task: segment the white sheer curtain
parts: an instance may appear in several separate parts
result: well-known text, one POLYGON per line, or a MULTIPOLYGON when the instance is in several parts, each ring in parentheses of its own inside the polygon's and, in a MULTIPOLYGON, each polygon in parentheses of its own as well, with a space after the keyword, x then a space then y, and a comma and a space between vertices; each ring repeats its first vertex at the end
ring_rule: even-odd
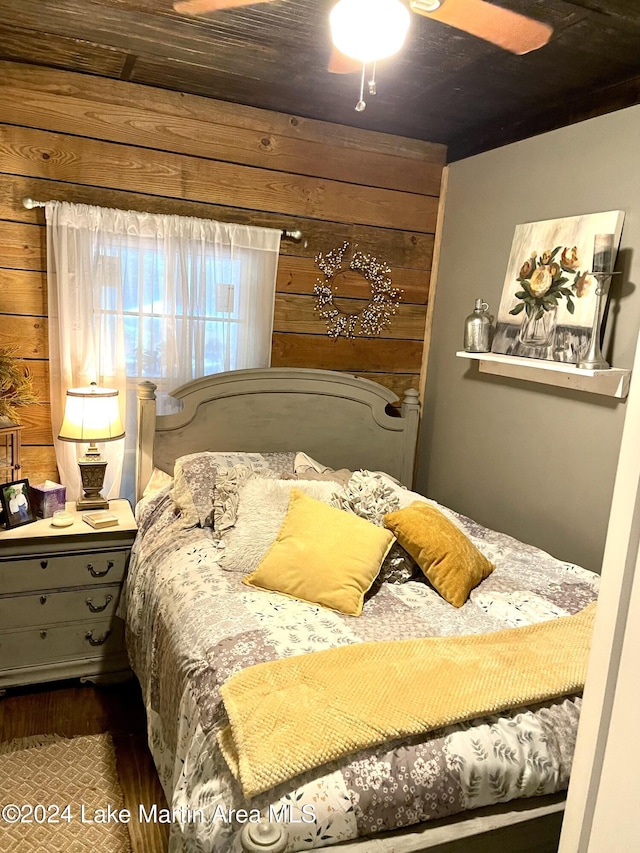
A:
POLYGON ((183 217, 142 213, 49 201, 46 206, 47 238, 47 265, 52 426, 60 475, 70 500, 82 494, 77 460, 86 448, 58 440, 67 389, 95 382, 101 386, 118 388, 126 439, 101 445, 108 464, 104 495, 132 497, 135 460, 136 383, 147 378, 158 385, 159 413, 173 410, 168 392, 199 376, 227 370, 269 366, 280 231, 183 217))

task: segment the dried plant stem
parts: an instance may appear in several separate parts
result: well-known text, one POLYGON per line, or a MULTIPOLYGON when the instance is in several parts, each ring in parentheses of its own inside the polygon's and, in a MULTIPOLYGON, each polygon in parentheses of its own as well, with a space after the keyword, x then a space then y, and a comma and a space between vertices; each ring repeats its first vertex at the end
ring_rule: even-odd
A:
POLYGON ((33 378, 28 369, 23 367, 20 360, 14 356, 15 350, 7 349, 0 349, 0 418, 5 418, 16 424, 20 424, 21 422, 17 409, 22 406, 39 402, 33 387, 33 378))

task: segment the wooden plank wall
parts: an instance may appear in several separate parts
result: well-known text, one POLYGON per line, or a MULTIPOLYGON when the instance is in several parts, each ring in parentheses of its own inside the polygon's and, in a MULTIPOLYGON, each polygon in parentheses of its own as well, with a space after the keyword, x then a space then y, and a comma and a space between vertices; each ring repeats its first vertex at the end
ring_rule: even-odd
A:
MULTIPOLYGON (((46 251, 43 209, 25 210, 21 198, 54 199, 112 207, 195 216, 272 227, 304 230, 303 243, 283 241, 279 261, 272 354, 272 365, 336 369, 368 377, 400 393, 419 384, 438 199, 446 151, 443 146, 325 123, 113 80, 8 62, 0 62, 0 346, 14 346, 33 372, 41 399, 48 402, 46 251), (381 337, 331 340, 314 310, 312 291, 319 272, 313 257, 340 245, 346 239, 391 265, 393 284, 404 289, 403 303, 391 326, 381 337)), ((48 403, 23 408, 23 473, 33 481, 57 477, 48 403)), ((342 275, 338 292, 346 309, 367 304, 369 287, 361 275, 342 275)))

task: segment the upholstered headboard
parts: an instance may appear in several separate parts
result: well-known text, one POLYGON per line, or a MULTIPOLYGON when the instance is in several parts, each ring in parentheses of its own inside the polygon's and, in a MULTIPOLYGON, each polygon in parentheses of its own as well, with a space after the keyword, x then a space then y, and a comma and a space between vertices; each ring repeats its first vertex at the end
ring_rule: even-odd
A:
POLYGON ((384 470, 411 487, 413 480, 419 413, 418 394, 413 390, 406 391, 400 414, 389 406, 397 400, 395 393, 376 383, 347 374, 314 369, 265 368, 220 373, 195 380, 174 391, 171 396, 182 403, 182 409, 176 414, 156 416, 155 384, 143 381, 138 387, 138 428, 136 498, 140 497, 154 466, 172 474, 175 458, 185 454, 207 450, 261 452, 302 450, 323 463, 336 468, 384 470))

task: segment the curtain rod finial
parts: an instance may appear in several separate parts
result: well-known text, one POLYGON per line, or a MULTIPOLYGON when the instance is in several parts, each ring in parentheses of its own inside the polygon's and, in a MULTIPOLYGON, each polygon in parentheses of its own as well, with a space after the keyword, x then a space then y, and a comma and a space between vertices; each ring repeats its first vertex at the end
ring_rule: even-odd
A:
POLYGON ((282 230, 282 239, 289 240, 296 242, 300 242, 303 236, 303 232, 299 229, 295 230, 282 230))
POLYGON ((35 200, 29 197, 23 197, 22 202, 23 206, 27 209, 44 208, 46 207, 47 202, 35 200))
POLYGON ((26 209, 45 208, 47 203, 43 201, 38 201, 33 199, 29 197, 24 197, 21 202, 26 209))

